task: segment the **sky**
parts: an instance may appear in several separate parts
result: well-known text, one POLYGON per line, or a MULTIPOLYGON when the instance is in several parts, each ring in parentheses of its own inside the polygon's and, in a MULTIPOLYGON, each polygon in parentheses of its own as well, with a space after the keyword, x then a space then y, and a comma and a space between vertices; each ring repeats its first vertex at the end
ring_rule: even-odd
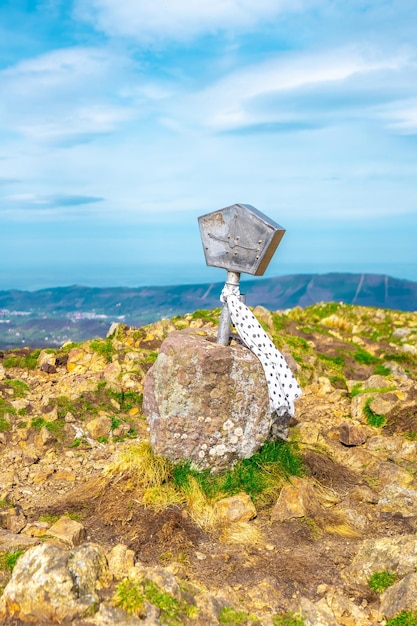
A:
POLYGON ((196 218, 238 202, 252 205, 287 230, 264 276, 277 276, 295 273, 369 272, 417 280, 417 3, 413 0, 140 0, 0 0, 0 289, 36 289, 74 284, 97 286, 138 286, 223 281, 225 270, 206 266, 196 218))

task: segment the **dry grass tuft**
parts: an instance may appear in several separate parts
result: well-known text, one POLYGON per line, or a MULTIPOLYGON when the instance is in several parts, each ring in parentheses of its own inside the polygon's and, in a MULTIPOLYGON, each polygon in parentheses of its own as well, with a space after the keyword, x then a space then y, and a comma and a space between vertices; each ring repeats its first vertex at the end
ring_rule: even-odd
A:
POLYGON ((135 444, 130 444, 120 451, 114 462, 109 465, 105 470, 105 476, 109 477, 116 482, 125 479, 129 479, 136 488, 140 487, 146 489, 153 487, 160 487, 169 477, 172 470, 172 464, 167 458, 156 456, 153 451, 149 442, 143 441, 135 444))
POLYGON ((142 503, 146 506, 151 506, 155 511, 159 512, 167 508, 172 505, 180 505, 185 503, 186 499, 184 494, 180 492, 171 485, 167 484, 147 488, 143 494, 142 503))
POLYGON ((254 545, 261 544, 264 539, 260 530, 250 522, 235 522, 223 526, 220 536, 220 541, 227 544, 231 543, 249 545, 254 545))
POLYGON ((218 524, 218 517, 214 507, 209 501, 197 481, 194 477, 190 477, 188 484, 183 490, 190 516, 197 525, 206 530, 212 529, 218 524))
POLYGON ((338 523, 334 522, 324 526, 323 529, 325 532, 343 537, 350 538, 359 538, 361 535, 359 531, 355 529, 346 522, 342 522, 338 523))

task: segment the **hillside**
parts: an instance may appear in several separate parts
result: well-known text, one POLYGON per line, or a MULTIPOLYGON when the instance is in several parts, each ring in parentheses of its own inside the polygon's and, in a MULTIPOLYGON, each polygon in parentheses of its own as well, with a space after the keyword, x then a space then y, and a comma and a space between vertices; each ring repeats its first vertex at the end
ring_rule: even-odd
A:
MULTIPOLYGON (((219 306, 219 296, 224 283, 184 285, 162 287, 122 288, 91 288, 79 286, 60 287, 32 292, 24 291, 0 291, 0 350, 25 345, 36 347, 59 345, 66 341, 83 341, 96 336, 104 337, 112 321, 122 321, 127 324, 140 325, 202 309, 209 309, 219 306)), ((298 306, 305 307, 318 302, 338 302, 408 311, 417 310, 417 283, 379 275, 333 274, 320 275, 307 274, 257 280, 242 280, 242 292, 246 293, 248 306, 262 305, 272 310, 281 310, 298 306)))
POLYGON ((219 310, 184 315, 139 328, 120 325, 109 338, 51 350, 17 349, 0 355, 0 618, 5 624, 48 623, 83 626, 159 624, 166 626, 220 624, 282 626, 358 626, 415 624, 417 619, 416 583, 417 527, 417 313, 334 303, 323 303, 276 313, 259 306, 253 311, 288 360, 304 392, 297 402, 289 441, 276 441, 217 478, 154 456, 149 448, 147 425, 141 412, 144 374, 152 367, 165 336, 179 329, 209 338, 216 333, 219 310), (242 518, 219 517, 224 502, 237 506, 242 518), (255 515, 244 516, 248 498, 255 515))

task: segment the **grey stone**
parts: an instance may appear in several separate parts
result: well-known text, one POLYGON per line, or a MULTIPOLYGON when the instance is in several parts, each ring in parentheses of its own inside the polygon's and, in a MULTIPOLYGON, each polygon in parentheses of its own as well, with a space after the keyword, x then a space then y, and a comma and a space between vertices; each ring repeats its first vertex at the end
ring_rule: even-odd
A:
POLYGON ((384 512, 398 513, 403 517, 413 517, 417 515, 417 490, 406 488, 391 484, 386 486, 382 491, 380 499, 377 506, 384 512))
POLYGON ((412 535, 407 536, 387 537, 376 539, 368 539, 363 542, 357 554, 350 565, 342 571, 343 578, 349 582, 353 580, 360 584, 367 585, 369 579, 375 571, 388 571, 393 572, 401 576, 414 571, 417 560, 417 537, 412 535))
POLYGON ((54 623, 72 619, 96 608, 99 600, 96 591, 107 581, 106 561, 100 547, 94 544, 87 544, 70 552, 47 543, 29 549, 29 550, 18 559, 11 578, 0 600, 0 618, 21 620, 25 622, 54 623))
POLYGON ((189 460, 200 469, 210 468, 216 471, 226 468, 239 459, 251 457, 272 435, 274 424, 270 413, 268 392, 264 372, 258 359, 247 348, 240 345, 223 346, 210 339, 204 331, 192 331, 188 330, 171 333, 161 346, 157 360, 145 377, 143 411, 148 420, 151 444, 155 452, 176 461, 189 460))
POLYGON ((417 611, 417 573, 411 573, 404 578, 387 589, 381 596, 381 601, 380 610, 387 618, 391 618, 400 612, 417 611))

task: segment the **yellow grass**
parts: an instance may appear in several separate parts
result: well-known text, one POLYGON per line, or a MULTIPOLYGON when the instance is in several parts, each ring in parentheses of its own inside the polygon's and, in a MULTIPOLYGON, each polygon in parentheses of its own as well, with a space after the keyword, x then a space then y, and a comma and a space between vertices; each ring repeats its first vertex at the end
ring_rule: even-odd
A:
POLYGON ((172 466, 171 462, 163 457, 156 456, 153 451, 149 442, 143 441, 138 443, 128 445, 127 447, 120 451, 115 460, 105 470, 105 475, 117 481, 123 479, 129 478, 134 485, 146 489, 150 487, 157 487, 163 484, 168 478, 172 470, 172 466))

